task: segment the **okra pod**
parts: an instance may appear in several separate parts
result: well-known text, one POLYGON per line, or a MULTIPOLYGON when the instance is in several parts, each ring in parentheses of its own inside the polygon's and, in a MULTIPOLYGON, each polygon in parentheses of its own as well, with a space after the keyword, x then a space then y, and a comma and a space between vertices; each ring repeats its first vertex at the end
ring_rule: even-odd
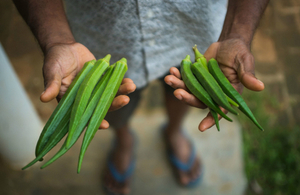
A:
POLYGON ((239 106, 238 108, 248 117, 249 117, 258 128, 263 131, 263 129, 259 124, 255 118, 249 107, 248 107, 246 103, 241 96, 233 87, 223 73, 219 67, 219 66, 216 60, 212 58, 208 63, 208 67, 210 72, 214 77, 217 82, 218 82, 220 86, 226 94, 236 102, 239 106))
POLYGON ((52 114, 45 125, 41 133, 38 141, 36 147, 35 155, 38 156, 45 146, 50 137, 53 133, 73 103, 74 101, 78 90, 85 77, 93 67, 95 62, 95 60, 91 60, 91 61, 85 63, 85 64, 81 70, 75 78, 64 95, 60 101, 52 114))
POLYGON ((202 85, 204 88, 216 103, 230 112, 236 115, 238 115, 238 113, 231 107, 224 94, 222 90, 214 78, 199 62, 194 62, 191 67, 192 71, 195 75, 198 80, 202 85))
POLYGON ((84 112, 88 103, 90 97, 95 86, 107 68, 108 68, 111 55, 107 54, 104 58, 99 60, 95 62, 94 66, 91 70, 86 76, 79 89, 75 99, 71 115, 69 131, 66 144, 67 148, 72 138, 74 132, 78 124, 78 123, 84 112))
POLYGON ((187 87, 191 92, 194 95, 207 106, 215 111, 227 120, 231 122, 232 122, 232 118, 231 120, 226 114, 224 114, 218 106, 213 100, 207 92, 198 81, 191 71, 191 65, 192 63, 188 54, 185 59, 182 60, 181 65, 181 72, 182 78, 184 82, 187 87))
MULTIPOLYGON (((205 56, 201 54, 197 48, 197 46, 196 44, 193 48, 195 56, 195 62, 198 62, 209 72, 207 64, 207 61, 205 57, 203 57, 205 56)), ((228 102, 232 105, 236 107, 238 107, 238 104, 235 102, 230 98, 226 95, 226 98, 228 102)))
POLYGON ((93 113, 96 106, 109 80, 114 68, 114 65, 113 65, 109 67, 104 76, 97 85, 94 91, 86 109, 77 126, 72 137, 72 139, 68 147, 66 147, 66 140, 58 152, 48 161, 40 168, 44 168, 46 167, 52 163, 68 151, 76 142, 80 136, 93 113))
POLYGON ((34 164, 46 155, 53 147, 57 145, 63 137, 67 134, 69 127, 69 123, 72 107, 70 107, 62 120, 54 132, 51 136, 47 143, 43 149, 36 158, 24 167, 21 169, 24 170, 34 164))
POLYGON ((106 115, 110 106, 118 90, 124 76, 127 70, 127 59, 123 58, 117 62, 116 63, 113 73, 99 101, 91 118, 84 136, 81 148, 78 165, 78 169, 77 171, 79 174, 81 167, 83 158, 88 146, 92 140, 100 125, 102 121, 106 115))
POLYGON ((232 105, 236 107, 239 107, 239 105, 229 97, 225 94, 227 101, 232 105))

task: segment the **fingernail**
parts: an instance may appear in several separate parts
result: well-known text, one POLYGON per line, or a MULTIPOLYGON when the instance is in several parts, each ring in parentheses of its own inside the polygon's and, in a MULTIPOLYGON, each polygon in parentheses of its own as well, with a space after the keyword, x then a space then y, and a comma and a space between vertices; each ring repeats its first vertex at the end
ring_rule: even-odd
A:
POLYGON ((260 84, 263 85, 263 82, 258 79, 256 80, 259 81, 260 84))
POLYGON ((182 100, 182 96, 181 95, 177 95, 176 98, 180 100, 182 100))
POLYGON ((203 127, 199 129, 202 133, 203 132, 207 129, 205 128, 203 128, 203 127))
POLYGON ((166 82, 166 84, 171 86, 172 83, 170 82, 166 82))
POLYGON ((44 91, 40 94, 42 95, 46 92, 44 91))

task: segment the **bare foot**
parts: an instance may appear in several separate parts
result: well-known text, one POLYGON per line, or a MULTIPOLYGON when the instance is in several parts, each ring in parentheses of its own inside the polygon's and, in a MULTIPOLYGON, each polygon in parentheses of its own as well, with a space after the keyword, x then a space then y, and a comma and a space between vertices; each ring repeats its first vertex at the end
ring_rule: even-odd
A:
MULTIPOLYGON (((181 162, 185 164, 187 163, 191 155, 192 150, 192 146, 190 142, 184 135, 180 130, 169 129, 168 125, 164 132, 164 139, 166 143, 167 147, 168 150, 172 151, 172 154, 181 162)), ((178 169, 174 166, 176 170, 176 174, 178 177, 180 183, 184 186, 188 185, 191 182, 196 180, 202 172, 200 159, 196 157, 189 171, 181 171, 183 170, 178 169)))
MULTIPOLYGON (((128 170, 129 167, 132 162, 133 158, 133 149, 134 145, 133 141, 133 135, 130 133, 122 133, 122 136, 117 136, 116 143, 113 149, 110 159, 110 164, 111 162, 119 174, 124 174, 126 170, 128 170)), ((124 181, 120 182, 116 181, 108 167, 106 164, 106 168, 104 176, 104 185, 107 190, 113 194, 129 194, 130 192, 130 176, 124 181)))

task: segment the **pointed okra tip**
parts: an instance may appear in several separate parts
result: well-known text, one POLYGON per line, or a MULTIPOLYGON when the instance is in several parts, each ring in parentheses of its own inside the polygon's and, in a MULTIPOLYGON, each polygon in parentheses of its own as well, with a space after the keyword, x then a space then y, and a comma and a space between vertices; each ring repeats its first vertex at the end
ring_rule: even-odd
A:
POLYGON ((197 48, 197 47, 196 43, 193 48, 193 49, 195 56, 195 60, 196 62, 198 58, 204 57, 203 54, 201 54, 197 48))
POLYGON ((28 168, 30 166, 28 165, 27 165, 22 168, 20 169, 23 170, 24 170, 28 168))
POLYGON ((83 157, 84 153, 83 156, 81 152, 79 158, 78 162, 77 171, 77 175, 78 174, 80 173, 83 160, 83 157))

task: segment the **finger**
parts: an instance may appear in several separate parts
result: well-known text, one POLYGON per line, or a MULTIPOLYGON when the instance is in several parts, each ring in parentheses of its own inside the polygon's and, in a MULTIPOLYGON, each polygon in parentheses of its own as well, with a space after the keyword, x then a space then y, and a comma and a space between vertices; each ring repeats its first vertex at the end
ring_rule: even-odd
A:
POLYGON ((203 109, 207 107, 205 104, 204 104, 198 99, 193 95, 182 89, 178 89, 174 91, 174 94, 176 98, 182 101, 191 106, 203 109))
POLYGON ((124 78, 121 83, 121 84, 128 83, 133 83, 132 79, 128 78, 124 78))
POLYGON ((253 74, 246 73, 242 76, 241 81, 245 87, 251 90, 256 91, 262 91, 264 88, 264 83, 256 78, 253 74))
POLYGON ((236 67, 237 65, 236 69, 238 74, 238 76, 242 84, 247 88, 254 91, 262 91, 264 88, 264 84, 254 76, 254 58, 251 53, 247 53, 240 56, 237 56, 236 67))
POLYGON ((51 76, 50 75, 45 77, 45 83, 47 83, 45 89, 45 91, 41 94, 40 99, 43 102, 48 102, 55 98, 59 93, 61 85, 61 76, 58 74, 54 74, 55 75, 51 76))
POLYGON ((99 130, 105 129, 109 128, 109 123, 104 119, 103 119, 100 125, 99 130))
POLYGON ((244 87, 244 85, 240 82, 238 83, 231 83, 231 85, 236 89, 234 90, 238 91, 238 93, 242 94, 244 87))
MULTIPOLYGON (((201 121, 198 127, 199 130, 203 132, 215 125, 215 121, 210 111, 205 118, 201 121)), ((228 112, 228 111, 221 107, 220 108, 226 115, 228 112)), ((218 113, 218 119, 221 120, 222 118, 218 113)))
POLYGON ((117 91, 117 96, 120 95, 126 95, 135 91, 136 87, 136 85, 132 82, 124 82, 119 88, 118 93, 117 91))
POLYGON ((170 70, 169 69, 171 75, 173 75, 179 79, 181 79, 181 75, 179 70, 175 67, 171 67, 170 70))
POLYGON ((64 94, 65 94, 73 80, 76 75, 72 76, 74 75, 70 75, 66 77, 61 80, 61 84, 59 92, 57 96, 56 97, 57 101, 59 102, 62 98, 64 94))
POLYGON ((124 95, 120 95, 116 97, 115 97, 112 103, 110 109, 109 107, 109 111, 112 111, 117 110, 121 108, 129 103, 130 99, 128 96, 124 95))
POLYGON ((208 129, 214 125, 215 125, 215 122, 213 117, 210 112, 209 112, 205 118, 200 122, 198 129, 203 132, 208 129))
POLYGON ((63 79, 62 77, 61 84, 61 85, 66 87, 67 89, 69 87, 72 82, 75 78, 76 77, 76 73, 74 72, 70 74, 71 75, 65 76, 63 79))
POLYGON ((184 80, 181 80, 177 77, 173 75, 169 75, 165 77, 164 80, 166 83, 167 84, 173 88, 176 89, 180 89, 180 88, 185 90, 188 91, 187 87, 186 86, 183 81, 184 80))

